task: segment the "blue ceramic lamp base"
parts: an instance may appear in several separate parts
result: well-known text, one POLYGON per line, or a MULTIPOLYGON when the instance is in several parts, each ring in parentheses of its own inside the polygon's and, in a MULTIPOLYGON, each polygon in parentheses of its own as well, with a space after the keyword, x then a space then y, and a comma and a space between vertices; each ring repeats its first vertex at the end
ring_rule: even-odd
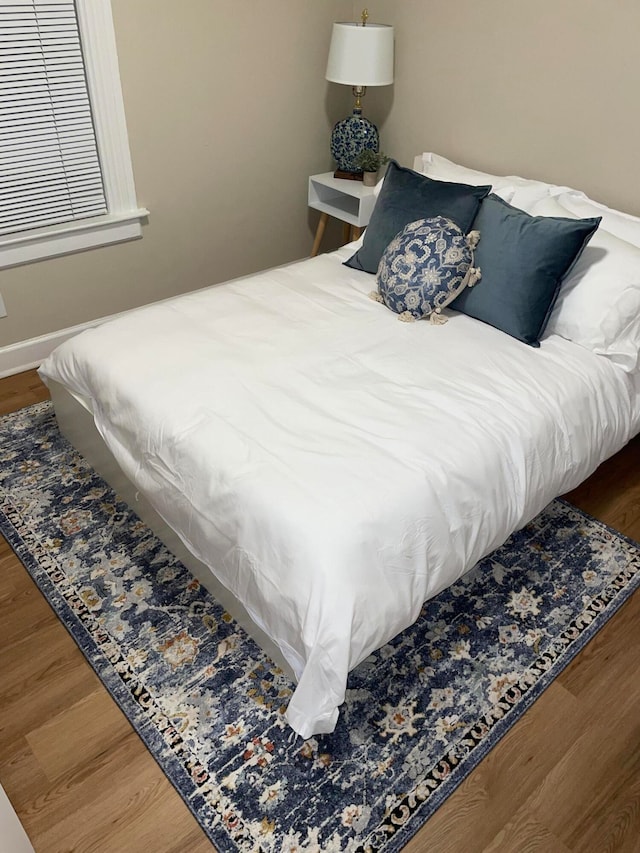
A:
POLYGON ((339 171, 351 173, 361 173, 362 169, 357 166, 356 161, 361 151, 367 148, 377 152, 379 148, 379 137, 377 127, 362 115, 362 110, 356 106, 351 115, 337 123, 333 129, 331 139, 331 153, 336 162, 339 171))

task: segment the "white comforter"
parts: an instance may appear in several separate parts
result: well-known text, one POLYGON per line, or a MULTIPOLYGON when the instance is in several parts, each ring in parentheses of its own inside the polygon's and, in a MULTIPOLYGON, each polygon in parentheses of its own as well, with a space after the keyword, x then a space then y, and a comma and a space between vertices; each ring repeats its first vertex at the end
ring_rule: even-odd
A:
POLYGON ((196 555, 241 600, 254 619, 277 643, 299 679, 286 714, 291 727, 304 737, 334 730, 349 670, 416 619, 424 601, 446 587, 541 510, 555 496, 577 485, 603 460, 625 444, 635 429, 630 377, 604 359, 554 336, 536 350, 465 316, 451 312, 448 325, 406 324, 368 296, 374 277, 341 266, 348 249, 138 310, 67 341, 42 365, 41 372, 91 400, 98 428, 125 472, 196 555))

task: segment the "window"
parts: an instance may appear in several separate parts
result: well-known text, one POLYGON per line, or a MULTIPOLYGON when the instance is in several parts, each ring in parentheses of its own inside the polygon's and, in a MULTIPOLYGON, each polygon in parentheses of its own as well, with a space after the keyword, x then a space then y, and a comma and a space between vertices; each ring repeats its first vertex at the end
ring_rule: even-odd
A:
POLYGON ((109 0, 0 0, 0 267, 4 267, 141 236, 141 220, 148 212, 137 207, 129 152, 109 0))

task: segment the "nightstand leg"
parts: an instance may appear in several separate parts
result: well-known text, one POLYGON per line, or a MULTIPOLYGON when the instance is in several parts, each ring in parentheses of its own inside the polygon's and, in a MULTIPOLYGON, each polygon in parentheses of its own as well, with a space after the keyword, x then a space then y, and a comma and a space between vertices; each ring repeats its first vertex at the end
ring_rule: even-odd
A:
POLYGON ((362 233, 363 229, 364 228, 360 227, 354 226, 352 230, 352 239, 355 240, 359 239, 362 233))
POLYGON ((318 224, 312 249, 311 253, 311 257, 317 256, 328 219, 328 215, 326 212, 322 212, 318 224))

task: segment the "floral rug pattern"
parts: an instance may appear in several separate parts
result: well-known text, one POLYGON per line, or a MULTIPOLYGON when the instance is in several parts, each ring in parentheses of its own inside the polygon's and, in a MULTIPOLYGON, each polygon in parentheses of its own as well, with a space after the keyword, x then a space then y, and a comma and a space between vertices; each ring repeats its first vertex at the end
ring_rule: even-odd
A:
POLYGON ((417 623, 371 656, 350 675, 347 696, 335 733, 303 741, 292 733, 282 717, 293 686, 222 609, 59 434, 49 402, 0 418, 0 531, 6 537, 88 659, 219 851, 397 852, 640 583, 640 546, 558 500, 451 588, 425 604, 417 623))

